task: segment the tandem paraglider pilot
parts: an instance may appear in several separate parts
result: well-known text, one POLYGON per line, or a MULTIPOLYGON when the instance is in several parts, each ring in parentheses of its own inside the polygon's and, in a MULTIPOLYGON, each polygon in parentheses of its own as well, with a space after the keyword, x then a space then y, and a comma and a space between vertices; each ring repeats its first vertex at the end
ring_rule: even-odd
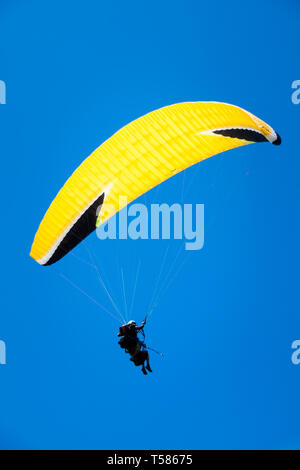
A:
POLYGON ((149 354, 146 349, 146 345, 138 338, 138 333, 142 332, 144 336, 143 331, 146 321, 142 322, 141 326, 137 326, 135 321, 131 320, 126 324, 122 325, 119 329, 118 336, 121 337, 120 341, 118 342, 122 349, 125 349, 125 352, 130 354, 131 358, 129 359, 137 366, 142 366, 142 371, 144 375, 148 375, 146 369, 150 372, 152 372, 149 361, 149 354))

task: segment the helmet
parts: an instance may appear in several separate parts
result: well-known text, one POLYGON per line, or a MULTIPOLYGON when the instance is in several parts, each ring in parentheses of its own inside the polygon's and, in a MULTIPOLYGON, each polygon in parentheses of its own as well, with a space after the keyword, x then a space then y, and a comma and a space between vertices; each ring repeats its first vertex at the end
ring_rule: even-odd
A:
POLYGON ((127 324, 127 326, 135 326, 136 324, 136 322, 132 320, 130 320, 127 324))

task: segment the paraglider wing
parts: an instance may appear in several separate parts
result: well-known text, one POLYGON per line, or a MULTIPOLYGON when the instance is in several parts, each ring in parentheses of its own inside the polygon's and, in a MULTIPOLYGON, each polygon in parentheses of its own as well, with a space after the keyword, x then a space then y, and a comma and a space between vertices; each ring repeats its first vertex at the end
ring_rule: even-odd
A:
POLYGON ((41 265, 50 265, 62 258, 95 229, 97 225, 105 222, 125 206, 155 186, 188 167, 212 156, 233 148, 252 143, 268 141, 278 146, 282 140, 272 128, 255 116, 239 107, 228 104, 215 102, 187 102, 164 107, 143 116, 122 128, 95 150, 74 172, 59 192, 46 213, 35 236, 30 255, 41 265))

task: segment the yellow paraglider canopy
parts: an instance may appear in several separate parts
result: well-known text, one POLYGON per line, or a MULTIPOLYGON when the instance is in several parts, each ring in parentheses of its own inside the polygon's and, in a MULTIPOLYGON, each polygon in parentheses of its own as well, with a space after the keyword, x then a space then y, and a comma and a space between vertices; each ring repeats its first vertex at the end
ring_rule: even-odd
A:
POLYGON ((46 213, 35 236, 30 255, 41 265, 50 265, 62 258, 100 224, 105 222, 118 211, 144 193, 177 173, 194 164, 212 156, 233 148, 256 142, 268 141, 276 145, 280 144, 281 140, 278 134, 268 125, 250 113, 236 106, 215 102, 186 102, 165 107, 145 115, 123 127, 91 154, 74 172, 59 192, 46 213))

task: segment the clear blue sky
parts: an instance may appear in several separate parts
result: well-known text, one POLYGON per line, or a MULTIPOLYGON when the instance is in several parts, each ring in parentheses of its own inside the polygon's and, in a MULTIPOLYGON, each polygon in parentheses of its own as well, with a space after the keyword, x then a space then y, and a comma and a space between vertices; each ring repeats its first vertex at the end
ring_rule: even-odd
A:
MULTIPOLYGON (((291 342, 300 337, 299 299, 299 170, 299 133, 300 107, 291 103, 291 82, 299 78, 299 1, 254 0, 248 5, 237 0, 208 2, 190 1, 68 1, 0 1, 0 79, 7 83, 7 104, 0 106, 0 127, 2 227, 0 339, 7 343, 7 365, 0 367, 0 447, 9 449, 88 448, 126 449, 143 448, 300 448, 299 407, 300 366, 291 364, 291 342), (205 246, 201 252, 180 255, 171 274, 172 282, 150 319, 147 329, 148 344, 166 353, 163 360, 152 353, 153 375, 145 377, 131 365, 117 344, 116 335, 118 324, 59 275, 64 274, 105 307, 112 308, 93 268, 71 255, 52 267, 43 268, 28 257, 33 237, 46 208, 68 176, 90 152, 127 122, 161 106, 187 100, 215 100, 240 105, 268 122, 283 136, 282 147, 261 144, 241 148, 212 159, 172 179, 142 198, 140 202, 185 202, 205 204, 205 246)), ((167 241, 125 242, 101 242, 93 235, 86 242, 118 304, 124 308, 121 275, 123 269, 127 304, 130 303, 139 258, 142 262, 132 316, 141 321, 159 273, 167 241)), ((167 263, 169 267, 180 245, 171 241, 167 263)), ((77 257, 90 261, 83 245, 74 251, 77 257)), ((163 271, 159 285, 166 278, 163 271)))

